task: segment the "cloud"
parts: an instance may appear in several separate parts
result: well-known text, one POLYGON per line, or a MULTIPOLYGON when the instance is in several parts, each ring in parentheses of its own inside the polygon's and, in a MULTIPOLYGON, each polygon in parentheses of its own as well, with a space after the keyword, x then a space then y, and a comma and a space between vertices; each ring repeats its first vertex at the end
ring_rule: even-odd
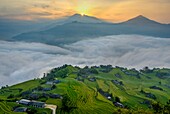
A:
POLYGON ((8 84, 9 85, 17 83, 42 76, 42 74, 52 68, 60 66, 64 64, 69 64, 83 66, 87 65, 91 66, 92 65, 111 64, 114 66, 121 66, 131 68, 135 68, 140 69, 146 66, 153 67, 170 67, 170 39, 149 37, 145 36, 131 35, 116 35, 114 36, 110 36, 81 41, 72 44, 61 46, 63 47, 54 46, 38 43, 11 42, 4 41, 0 41, 0 86, 8 84))
POLYGON ((133 35, 119 35, 117 36, 113 36, 103 37, 96 39, 82 41, 66 46, 68 49, 72 49, 73 52, 75 52, 74 55, 75 57, 84 58, 94 59, 96 63, 101 64, 109 64, 122 66, 126 67, 130 67, 141 68, 145 66, 156 67, 170 67, 168 61, 170 61, 170 50, 169 52, 170 46, 170 40, 168 39, 149 37, 133 35))

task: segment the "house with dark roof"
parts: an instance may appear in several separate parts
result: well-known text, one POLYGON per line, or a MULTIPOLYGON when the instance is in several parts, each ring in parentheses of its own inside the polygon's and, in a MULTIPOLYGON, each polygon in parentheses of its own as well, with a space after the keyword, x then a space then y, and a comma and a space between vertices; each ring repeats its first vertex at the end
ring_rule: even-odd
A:
POLYGON ((52 90, 52 88, 43 88, 43 91, 48 91, 52 90))
POLYGON ((42 97, 47 97, 45 98, 49 97, 49 94, 48 93, 42 93, 42 97))
POLYGON ((117 107, 124 108, 124 105, 118 102, 116 102, 113 104, 117 107))
POLYGON ((53 83, 57 84, 61 82, 60 80, 54 80, 53 83))
POLYGON ((25 105, 30 105, 28 104, 32 101, 26 99, 22 99, 19 101, 17 101, 17 103, 25 105))
POLYGON ((53 85, 53 82, 49 81, 47 81, 46 84, 49 85, 53 85))
POLYGON ((95 82, 96 80, 96 78, 95 77, 87 79, 92 82, 95 82))
POLYGON ((61 95, 57 94, 50 94, 50 98, 57 98, 61 99, 63 97, 61 95))
POLYGON ((98 89, 98 92, 109 100, 113 99, 112 98, 112 95, 107 92, 105 92, 101 89, 98 89))
POLYGON ((114 75, 117 77, 118 78, 122 78, 121 74, 118 73, 114 75))
POLYGON ((21 101, 17 101, 17 103, 29 106, 31 106, 39 108, 44 108, 45 107, 45 103, 43 102, 36 101, 24 99, 19 100, 21 101))
POLYGON ((38 108, 44 108, 45 107, 45 103, 44 102, 32 101, 29 103, 29 106, 32 106, 38 108))
POLYGON ((155 86, 151 86, 150 89, 154 89, 158 90, 163 91, 163 89, 159 87, 155 86))
POLYGON ((29 95, 30 100, 31 99, 37 100, 40 96, 37 94, 33 94, 35 93, 29 95))
POLYGON ((27 108, 25 107, 18 107, 13 111, 16 112, 26 112, 27 110, 27 108))
POLYGON ((114 80, 111 81, 114 83, 114 84, 123 86, 124 85, 122 81, 114 80))

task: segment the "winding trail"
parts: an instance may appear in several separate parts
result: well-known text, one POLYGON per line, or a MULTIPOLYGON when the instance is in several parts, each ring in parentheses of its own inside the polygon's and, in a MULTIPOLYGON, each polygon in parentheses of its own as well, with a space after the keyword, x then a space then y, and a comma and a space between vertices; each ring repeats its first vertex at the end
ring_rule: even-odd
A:
POLYGON ((46 104, 45 108, 48 108, 52 110, 53 111, 52 114, 56 114, 56 112, 57 106, 55 105, 50 104, 46 104))

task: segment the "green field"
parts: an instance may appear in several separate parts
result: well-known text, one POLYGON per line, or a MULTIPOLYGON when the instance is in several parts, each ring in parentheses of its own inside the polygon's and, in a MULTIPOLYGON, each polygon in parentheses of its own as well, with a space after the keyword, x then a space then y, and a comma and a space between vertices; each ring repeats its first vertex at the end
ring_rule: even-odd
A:
MULTIPOLYGON (((51 72, 41 79, 36 79, 25 82, 9 87, 5 87, 0 90, 0 113, 15 114, 13 111, 13 107, 19 105, 14 102, 23 98, 46 102, 48 104, 53 104, 58 106, 57 113, 81 114, 101 114, 124 113, 154 113, 154 109, 152 107, 153 103, 158 103, 163 106, 170 98, 170 69, 152 69, 146 68, 140 71, 133 69, 129 69, 118 67, 107 66, 91 67, 80 68, 69 65, 64 65, 64 66, 57 68, 51 70, 51 72), (52 85, 45 83, 57 80, 61 82, 52 85), (54 98, 49 95, 60 95, 62 98, 54 98), (116 101, 122 104, 124 108, 115 105, 116 101), (51 90, 45 91, 44 88, 52 88, 51 90), (108 95, 110 98, 109 100, 108 95)), ((47 113, 52 113, 47 109, 37 109, 37 114, 42 112, 47 113)))

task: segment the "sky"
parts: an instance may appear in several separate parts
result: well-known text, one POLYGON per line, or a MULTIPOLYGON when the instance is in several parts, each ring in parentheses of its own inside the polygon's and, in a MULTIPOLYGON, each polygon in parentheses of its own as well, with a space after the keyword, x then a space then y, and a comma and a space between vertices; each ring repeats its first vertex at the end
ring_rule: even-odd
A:
POLYGON ((0 41, 0 82, 0 86, 5 85, 9 85, 14 84, 42 76, 44 72, 46 72, 51 69, 57 67, 61 66, 65 64, 77 65, 81 67, 88 65, 89 66, 98 65, 106 65, 110 64, 114 66, 120 66, 128 68, 135 68, 139 70, 147 66, 151 68, 158 67, 156 68, 170 67, 170 39, 166 38, 157 38, 148 36, 132 35, 115 35, 111 36, 108 36, 79 41, 74 43, 65 45, 62 47, 55 46, 39 43, 14 42, 0 41))
POLYGON ((77 13, 84 15, 85 14, 90 16, 94 16, 108 21, 115 22, 121 22, 129 19, 139 15, 143 15, 149 18, 157 21, 163 23, 170 23, 170 17, 169 13, 170 9, 170 0, 0 0, 0 18, 4 18, 22 20, 28 20, 49 19, 57 19, 77 13))

